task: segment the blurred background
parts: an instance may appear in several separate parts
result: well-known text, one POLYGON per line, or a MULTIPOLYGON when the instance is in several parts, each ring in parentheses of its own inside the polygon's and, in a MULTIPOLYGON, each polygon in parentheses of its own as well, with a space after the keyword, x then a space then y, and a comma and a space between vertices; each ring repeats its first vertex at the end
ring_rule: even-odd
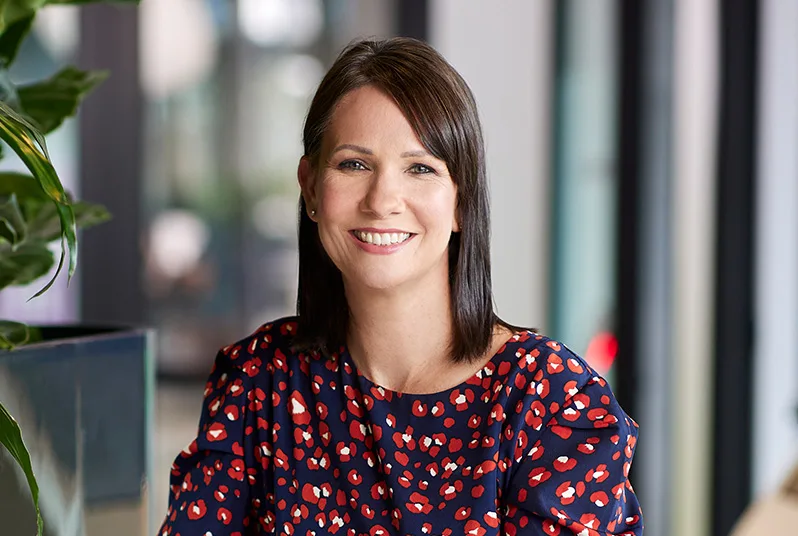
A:
POLYGON ((492 231, 495 298, 499 314, 512 323, 533 326, 566 343, 608 376, 623 407, 642 427, 632 478, 646 515, 647 535, 725 536, 750 502, 776 491, 798 455, 798 0, 506 0, 502 2, 439 0, 144 0, 138 10, 99 6, 45 9, 20 54, 16 79, 42 78, 64 64, 110 69, 112 76, 85 102, 80 115, 49 139, 50 149, 63 180, 80 198, 105 204, 115 219, 82 235, 79 274, 68 290, 63 281, 41 298, 25 303, 35 289, 17 289, 0 297, 0 314, 36 324, 112 323, 156 328, 157 385, 147 404, 154 403, 150 525, 159 523, 166 509, 169 464, 195 434, 204 382, 217 348, 245 336, 262 323, 294 312, 296 285, 296 165, 301 153, 301 126, 314 89, 340 49, 355 37, 406 35, 428 40, 459 70, 476 94, 485 130, 493 209, 492 231))

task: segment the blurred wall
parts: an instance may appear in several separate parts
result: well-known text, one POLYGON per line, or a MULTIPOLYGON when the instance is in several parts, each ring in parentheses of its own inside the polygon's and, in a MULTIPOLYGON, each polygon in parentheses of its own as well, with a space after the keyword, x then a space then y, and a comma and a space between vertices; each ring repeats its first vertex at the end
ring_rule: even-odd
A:
POLYGON ((553 3, 547 0, 536 1, 516 0, 502 2, 501 7, 488 7, 484 3, 453 0, 432 0, 429 5, 430 15, 429 40, 463 76, 475 94, 484 128, 492 203, 492 259, 494 295, 499 314, 512 323, 545 329, 548 305, 548 281, 550 216, 551 80, 553 56, 553 3))

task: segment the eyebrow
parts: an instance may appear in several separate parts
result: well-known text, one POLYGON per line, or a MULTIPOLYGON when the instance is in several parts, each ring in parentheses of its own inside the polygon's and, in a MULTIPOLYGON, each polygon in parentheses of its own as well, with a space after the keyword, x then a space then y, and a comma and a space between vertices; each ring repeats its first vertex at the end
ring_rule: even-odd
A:
MULTIPOLYGON (((343 144, 336 147, 332 152, 333 154, 342 150, 348 149, 363 154, 369 155, 373 155, 373 151, 365 147, 357 145, 351 144, 343 144)), ((410 151, 404 152, 399 156, 403 158, 414 157, 421 157, 430 156, 430 153, 424 150, 420 150, 416 151, 410 151)))
POLYGON ((402 158, 413 157, 422 157, 431 156, 427 151, 423 150, 420 150, 416 151, 411 151, 405 152, 400 155, 402 158))
POLYGON ((332 154, 339 152, 339 151, 347 149, 364 154, 373 155, 373 151, 367 148, 361 146, 350 144, 343 144, 336 147, 332 152, 332 154))

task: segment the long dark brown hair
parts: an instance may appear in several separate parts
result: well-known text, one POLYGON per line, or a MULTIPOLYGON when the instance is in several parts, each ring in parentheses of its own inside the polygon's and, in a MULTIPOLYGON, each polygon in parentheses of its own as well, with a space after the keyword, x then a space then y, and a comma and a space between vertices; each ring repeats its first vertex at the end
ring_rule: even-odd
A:
MULTIPOLYGON (((493 328, 497 323, 514 330, 494 313, 491 288, 489 203, 483 137, 475 100, 465 81, 440 54, 424 42, 409 38, 394 38, 383 40, 364 40, 353 43, 343 50, 321 82, 311 103, 303 130, 304 152, 313 167, 317 166, 323 138, 337 103, 350 91, 365 86, 374 86, 393 98, 427 151, 445 163, 457 187, 457 210, 460 232, 452 234, 449 245, 449 273, 453 334, 450 349, 454 361, 473 360, 483 355, 491 344, 493 328)), ((299 279, 297 309, 299 324, 294 346, 301 349, 332 353, 345 345, 349 314, 341 273, 326 254, 320 241, 316 224, 307 215, 304 199, 300 198, 299 217, 299 279)))

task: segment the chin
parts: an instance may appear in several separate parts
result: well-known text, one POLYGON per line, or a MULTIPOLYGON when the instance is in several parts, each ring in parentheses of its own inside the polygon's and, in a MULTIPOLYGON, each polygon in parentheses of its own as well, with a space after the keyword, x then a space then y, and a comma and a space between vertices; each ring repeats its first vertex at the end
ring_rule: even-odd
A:
POLYGON ((384 274, 383 276, 363 278, 358 279, 357 284, 362 287, 372 290, 381 291, 386 291, 398 288, 408 281, 407 278, 397 277, 390 277, 384 274))
POLYGON ((410 275, 404 269, 401 274, 394 271, 383 270, 363 271, 358 270, 348 275, 345 280, 348 284, 352 284, 358 287, 379 291, 385 291, 401 287, 411 279, 410 275))

